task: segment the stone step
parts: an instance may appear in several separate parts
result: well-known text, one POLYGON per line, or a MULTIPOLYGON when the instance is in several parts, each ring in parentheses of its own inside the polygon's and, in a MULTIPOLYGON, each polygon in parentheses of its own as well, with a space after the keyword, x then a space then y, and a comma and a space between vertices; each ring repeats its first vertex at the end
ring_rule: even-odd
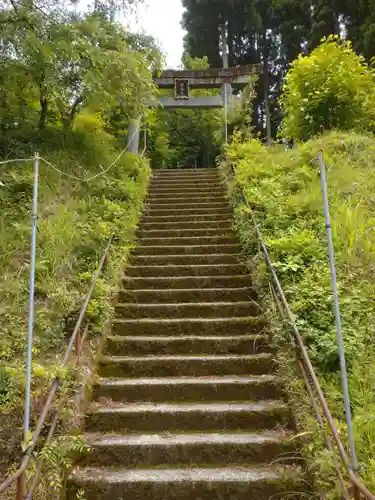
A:
POLYGON ((251 282, 250 277, 246 275, 235 275, 231 276, 206 276, 160 277, 124 277, 123 283, 126 288, 134 290, 147 289, 151 290, 160 289, 166 289, 170 290, 179 289, 188 289, 195 288, 206 289, 231 287, 229 288, 247 287, 251 282))
POLYGON ((215 195, 205 195, 198 193, 188 195, 176 195, 167 197, 155 196, 150 194, 147 199, 147 203, 149 206, 153 206, 153 204, 165 204, 169 206, 184 204, 190 205, 195 204, 215 204, 219 203, 222 204, 226 204, 227 200, 223 194, 215 195))
POLYGON ((187 238, 196 237, 203 237, 230 236, 235 237, 235 233, 230 225, 229 225, 218 228, 208 228, 202 227, 186 229, 178 229, 174 228, 166 229, 149 230, 139 229, 138 234, 139 238, 176 238, 183 237, 187 238))
POLYGON ((129 430, 133 433, 148 432, 156 433, 161 432, 179 432, 190 431, 194 432, 205 431, 218 432, 226 430, 251 431, 261 429, 265 430, 280 427, 290 428, 292 424, 288 408, 282 401, 263 401, 262 402, 220 403, 143 403, 125 404, 115 403, 102 405, 98 404, 93 404, 91 413, 85 420, 86 432, 123 432, 129 430))
POLYGON ((246 267, 241 264, 207 264, 203 265, 176 265, 154 266, 131 266, 126 269, 126 275, 129 277, 171 277, 204 276, 221 276, 246 275, 247 271, 246 267))
POLYGON ((182 210, 192 210, 203 209, 207 213, 211 212, 215 212, 218 210, 223 210, 228 211, 228 201, 215 201, 205 202, 197 200, 198 201, 188 201, 184 202, 180 200, 173 203, 157 201, 153 201, 152 203, 148 202, 145 209, 156 211, 157 210, 165 210, 169 213, 173 213, 182 210))
POLYGON ((157 230, 188 229, 219 229, 223 228, 231 227, 231 220, 227 219, 227 218, 215 221, 190 221, 185 218, 185 222, 180 221, 174 222, 170 221, 164 222, 150 222, 142 221, 141 228, 143 230, 157 230))
POLYGON ((210 264, 208 265, 217 264, 238 264, 242 258, 241 254, 227 254, 206 254, 198 255, 200 254, 184 255, 168 255, 134 256, 133 261, 134 265, 141 266, 155 266, 178 265, 197 265, 210 264))
POLYGON ((206 289, 202 288, 190 289, 149 289, 133 290, 125 289, 120 292, 118 298, 119 302, 145 303, 150 304, 177 303, 216 302, 226 302, 233 301, 233 302, 253 300, 257 300, 257 295, 255 291, 249 288, 244 287, 242 288, 228 288, 206 289))
POLYGON ((158 190, 179 192, 184 191, 191 191, 200 190, 204 192, 211 190, 220 191, 223 193, 226 193, 225 189, 221 181, 218 179, 207 180, 203 179, 202 180, 196 179, 187 179, 183 180, 179 179, 167 180, 163 180, 153 179, 150 183, 150 191, 158 190))
POLYGON ((215 178, 219 178, 219 171, 216 169, 178 169, 180 170, 172 169, 164 169, 162 170, 157 170, 153 171, 152 175, 152 179, 171 179, 176 178, 180 179, 193 178, 193 179, 197 178, 201 179, 205 177, 210 179, 215 178))
POLYGON ((157 188, 151 186, 148 193, 148 198, 161 200, 168 199, 184 199, 188 200, 192 199, 219 198, 223 200, 227 199, 226 195, 223 189, 215 186, 210 185, 203 189, 201 188, 197 189, 193 188, 171 187, 167 188, 155 187, 157 188))
POLYGON ((228 245, 227 243, 223 245, 213 245, 173 246, 137 246, 133 252, 133 255, 138 256, 165 255, 183 255, 226 254, 239 254, 241 251, 241 246, 237 244, 228 245))
POLYGON ((176 377, 126 379, 122 378, 98 378, 93 390, 93 396, 97 401, 101 398, 122 402, 134 402, 145 401, 157 403, 178 402, 213 402, 244 401, 251 400, 256 401, 278 399, 282 393, 280 381, 273 375, 259 375, 257 376, 244 376, 176 377))
POLYGON ((156 377, 197 376, 251 375, 268 374, 272 372, 274 368, 274 364, 273 355, 269 353, 257 353, 259 354, 237 355, 230 354, 224 355, 167 355, 135 357, 125 356, 101 356, 99 360, 98 373, 101 377, 146 377, 152 375, 156 377))
POLYGON ((220 184, 211 183, 194 185, 189 184, 187 185, 167 185, 159 183, 156 184, 152 182, 149 189, 149 196, 162 196, 170 197, 170 195, 175 196, 183 195, 184 196, 190 196, 188 195, 196 196, 197 194, 202 195, 217 195, 226 196, 225 190, 223 188, 220 184))
POLYGON ((214 228, 204 227, 195 227, 183 229, 178 229, 174 227, 166 229, 139 229, 138 234, 139 238, 187 238, 196 237, 219 236, 232 236, 234 239, 236 236, 230 223, 225 226, 215 227, 214 228))
POLYGON ((143 237, 139 240, 138 244, 138 248, 141 248, 145 246, 184 246, 182 245, 191 246, 198 246, 221 244, 238 244, 238 238, 232 235, 228 236, 217 236, 205 236, 183 237, 162 237, 158 238, 154 237, 143 237))
POLYGON ((263 317, 245 317, 243 318, 212 318, 206 319, 202 318, 196 319, 140 319, 136 320, 132 319, 114 319, 113 323, 112 332, 114 335, 149 336, 159 335, 168 336, 187 336, 199 333, 199 335, 218 336, 248 335, 254 333, 258 334, 265 331, 266 323, 263 317))
POLYGON ((256 500, 284 499, 293 500, 302 500, 311 495, 306 494, 306 482, 302 480, 299 470, 291 468, 286 469, 254 466, 255 467, 195 468, 168 469, 164 468, 144 469, 124 469, 91 467, 75 469, 68 483, 67 500, 75 500, 77 493, 80 489, 85 490, 85 500, 149 500, 256 500))
POLYGON ((144 217, 148 216, 151 217, 183 217, 186 219, 191 219, 196 216, 205 216, 205 217, 213 215, 223 217, 231 217, 232 213, 227 203, 226 206, 222 208, 217 208, 215 207, 211 210, 207 210, 207 207, 198 207, 181 208, 175 207, 173 211, 167 206, 163 206, 156 209, 155 207, 145 206, 144 213, 144 217))
POLYGON ((148 337, 142 336, 110 336, 106 338, 106 348, 105 353, 111 355, 132 355, 136 356, 162 354, 168 355, 179 354, 247 354, 261 352, 270 352, 269 340, 267 335, 218 336, 208 336, 192 335, 190 336, 159 336, 148 337))
POLYGON ((177 319, 196 318, 241 317, 256 316, 261 314, 261 307, 254 301, 242 301, 238 302, 220 302, 174 303, 153 304, 143 303, 118 303, 115 308, 117 317, 133 319, 165 319, 172 318, 177 319))
POLYGON ((152 179, 174 179, 172 178, 181 179, 191 178, 195 179, 198 178, 200 179, 206 177, 210 179, 219 178, 219 173, 217 169, 192 169, 176 170, 172 169, 168 170, 157 170, 152 173, 152 179))
POLYGON ((299 460, 296 450, 296 440, 291 438, 291 432, 266 431, 261 433, 225 433, 177 434, 173 433, 159 434, 102 435, 93 433, 85 434, 85 443, 91 450, 80 465, 101 466, 116 466, 126 468, 135 467, 139 468, 158 467, 174 467, 177 463, 179 468, 203 466, 207 467, 223 466, 239 466, 243 467, 251 464, 268 463, 276 459, 279 465, 291 465, 299 460))
POLYGON ((178 215, 170 214, 172 215, 151 216, 146 213, 142 219, 142 223, 171 223, 169 222, 175 223, 179 222, 184 223, 188 220, 190 222, 194 222, 215 221, 230 220, 231 215, 229 211, 225 214, 212 214, 200 213, 193 215, 189 214, 189 217, 187 218, 185 213, 182 215, 178 215))

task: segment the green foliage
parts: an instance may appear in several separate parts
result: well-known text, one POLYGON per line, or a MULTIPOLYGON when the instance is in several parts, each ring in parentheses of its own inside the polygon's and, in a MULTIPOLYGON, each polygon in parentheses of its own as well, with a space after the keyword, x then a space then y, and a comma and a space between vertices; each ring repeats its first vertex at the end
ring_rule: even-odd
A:
MULTIPOLYGON (((323 149, 328 168, 327 175, 345 348, 349 373, 350 389, 355 431, 362 476, 368 486, 374 490, 375 467, 373 456, 375 438, 374 409, 375 404, 373 366, 375 358, 373 325, 375 320, 374 307, 375 216, 373 202, 373 194, 375 187, 375 145, 372 137, 351 133, 331 132, 287 152, 282 147, 264 148, 259 141, 254 140, 243 143, 238 139, 227 149, 227 159, 222 168, 230 183, 231 198, 235 209, 237 225, 247 253, 259 262, 261 277, 268 291, 268 275, 254 238, 254 229, 239 194, 239 187, 243 187, 251 204, 285 292, 318 374, 342 437, 346 440, 346 426, 340 382, 338 353, 328 259, 323 206, 318 167, 314 161, 319 151, 323 149), (230 165, 236 165, 236 180, 230 178, 230 165)), ((322 452, 322 441, 314 420, 306 416, 306 410, 299 415, 303 426, 310 435, 305 453, 317 473, 318 483, 322 490, 322 497, 332 499, 340 498, 330 476, 331 461, 326 452, 322 452)), ((280 345, 285 347, 286 335, 285 326, 280 329, 280 319, 276 317, 274 327, 281 330, 278 335, 280 345)), ((280 359, 281 364, 295 365, 294 356, 288 352, 280 359)), ((294 394, 293 379, 286 377, 290 394, 294 394)), ((302 406, 300 398, 295 406, 302 406)))
MULTIPOLYGON (((43 479, 52 490, 55 493, 61 493, 64 485, 65 474, 72 466, 75 459, 79 456, 89 451, 89 448, 85 444, 82 437, 78 436, 61 436, 52 441, 49 445, 44 447, 38 455, 38 457, 44 461, 44 472, 43 479)), ((78 494, 78 499, 83 497, 82 492, 78 494)))
POLYGON ((340 42, 338 38, 330 36, 307 57, 299 56, 292 66, 287 75, 281 102, 285 116, 282 127, 282 137, 300 140, 305 140, 318 133, 326 130, 338 128, 342 130, 373 130, 375 123, 375 102, 374 75, 362 57, 355 54, 352 50, 350 42, 340 42))
MULTIPOLYGON (((121 26, 96 13, 79 17, 64 10, 45 15, 38 10, 33 11, 29 26, 25 28, 25 22, 19 22, 20 11, 5 10, 0 10, 5 28, 0 35, 0 56, 2 92, 3 98, 0 102, 0 127, 4 130, 21 127, 26 119, 43 130, 48 122, 70 128, 79 112, 88 107, 96 112, 102 112, 105 119, 109 122, 114 114, 121 113, 123 120, 135 117, 142 113, 155 92, 151 70, 160 68, 161 52, 150 37, 130 34, 121 26)), ((21 7, 24 14, 29 15, 28 7, 21 7)))
MULTIPOLYGON (((99 259, 109 237, 114 233, 119 239, 116 249, 112 251, 106 273, 98 283, 86 320, 92 331, 101 331, 110 311, 110 297, 117 280, 119 269, 124 266, 131 247, 147 187, 149 172, 147 161, 125 153, 111 170, 88 183, 76 181, 62 175, 42 162, 40 170, 40 216, 38 222, 36 285, 36 317, 34 351, 35 359, 54 359, 64 350, 66 337, 71 331, 99 259)), ((30 221, 30 205, 32 190, 32 166, 29 162, 2 168, 0 173, 0 264, 2 271, 0 281, 0 337, 1 341, 0 360, 10 365, 24 359, 26 342, 26 315, 28 292, 30 221)), ((6 156, 9 147, 19 152, 20 156, 30 156, 31 151, 37 150, 53 164, 66 173, 84 177, 99 173, 118 156, 117 141, 104 131, 97 120, 95 132, 87 131, 87 119, 77 121, 75 131, 68 136, 57 130, 46 130, 44 134, 29 134, 28 138, 16 135, 9 141, 0 142, 1 156, 6 156)), ((18 398, 10 396, 3 388, 4 409, 18 404, 18 398)), ((22 386, 21 382, 8 389, 15 396, 22 386)), ((2 372, 1 388, 9 377, 2 372)))
POLYGON ((259 134, 266 135, 267 97, 269 102, 272 135, 276 137, 283 117, 278 102, 285 76, 291 63, 301 54, 307 54, 320 44, 321 38, 336 34, 352 41, 354 48, 369 61, 375 56, 375 1, 336 0, 216 0, 183 0, 184 12, 183 25, 186 30, 185 45, 185 52, 194 57, 207 56, 210 67, 221 67, 222 63, 220 44, 222 29, 227 33, 230 66, 259 63, 263 64, 264 71, 259 82, 252 120, 252 125, 259 134))

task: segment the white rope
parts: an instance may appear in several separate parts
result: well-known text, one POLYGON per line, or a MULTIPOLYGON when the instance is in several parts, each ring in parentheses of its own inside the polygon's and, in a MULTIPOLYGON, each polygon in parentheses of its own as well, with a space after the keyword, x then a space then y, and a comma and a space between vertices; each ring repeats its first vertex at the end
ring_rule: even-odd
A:
MULTIPOLYGON (((81 178, 68 173, 61 170, 45 158, 43 157, 39 157, 40 160, 44 161, 47 165, 60 174, 72 179, 82 182, 89 182, 103 175, 109 171, 119 160, 128 150, 129 147, 136 135, 140 130, 140 125, 138 125, 134 132, 132 136, 128 141, 126 146, 120 153, 116 158, 106 169, 102 169, 99 173, 87 178, 81 178)), ((20 159, 12 159, 0 162, 0 165, 20 162, 33 161, 35 158, 22 158, 20 159)), ((144 155, 145 149, 142 153, 142 157, 144 155)))
POLYGON ((12 159, 4 161, 0 161, 0 165, 3 165, 11 163, 16 163, 29 161, 33 161, 35 159, 33 158, 23 158, 19 159, 12 159))

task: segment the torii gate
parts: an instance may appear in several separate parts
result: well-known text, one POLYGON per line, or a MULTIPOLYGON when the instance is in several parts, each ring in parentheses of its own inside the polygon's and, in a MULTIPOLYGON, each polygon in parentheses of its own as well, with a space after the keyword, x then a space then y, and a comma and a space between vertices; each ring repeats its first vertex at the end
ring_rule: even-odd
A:
MULTIPOLYGON (((154 103, 154 105, 159 105, 167 109, 226 108, 233 105, 236 98, 233 94, 233 89, 242 90, 249 82, 249 76, 260 71, 261 65, 249 65, 229 68, 198 70, 166 70, 159 76, 154 76, 154 82, 161 89, 174 89, 174 97, 162 97, 159 103, 154 103), (216 96, 190 96, 190 89, 221 89, 221 94, 216 96)), ((140 119, 131 122, 128 133, 129 141, 129 151, 132 153, 137 153, 139 148, 139 139, 140 119)))

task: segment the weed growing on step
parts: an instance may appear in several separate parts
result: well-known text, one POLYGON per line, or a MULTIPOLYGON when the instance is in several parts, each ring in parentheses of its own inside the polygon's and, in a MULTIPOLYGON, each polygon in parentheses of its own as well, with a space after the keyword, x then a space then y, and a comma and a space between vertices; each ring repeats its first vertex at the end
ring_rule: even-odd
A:
MULTIPOLYGON (((236 140, 227 152, 227 160, 222 167, 222 171, 230 181, 230 192, 235 212, 236 222, 245 250, 251 259, 257 259, 261 281, 265 284, 269 278, 255 239, 253 227, 240 196, 240 187, 244 187, 270 252, 281 282, 320 378, 341 435, 346 440, 346 429, 339 373, 339 363, 329 270, 323 206, 318 167, 312 160, 322 148, 329 169, 327 174, 338 275, 344 338, 349 375, 350 389, 357 449, 363 479, 370 488, 375 489, 375 463, 373 459, 375 440, 375 415, 374 334, 375 231, 374 193, 375 187, 375 145, 371 137, 351 133, 331 132, 287 152, 280 147, 266 149, 256 139, 245 143, 236 140), (229 169, 232 164, 236 166, 237 176, 235 181, 231 181, 229 169)), ((322 447, 322 439, 314 421, 303 409, 299 419, 301 427, 310 437, 305 448, 305 454, 314 470, 320 471, 316 476, 324 498, 339 498, 332 473, 332 459, 322 447)), ((294 370, 295 359, 287 349, 281 356, 283 370, 288 374, 285 378, 289 385, 290 392, 300 405, 303 389, 294 370)), ((285 345, 285 328, 276 335, 279 344, 285 345)), ((279 319, 275 319, 272 325, 277 326, 279 319)))

